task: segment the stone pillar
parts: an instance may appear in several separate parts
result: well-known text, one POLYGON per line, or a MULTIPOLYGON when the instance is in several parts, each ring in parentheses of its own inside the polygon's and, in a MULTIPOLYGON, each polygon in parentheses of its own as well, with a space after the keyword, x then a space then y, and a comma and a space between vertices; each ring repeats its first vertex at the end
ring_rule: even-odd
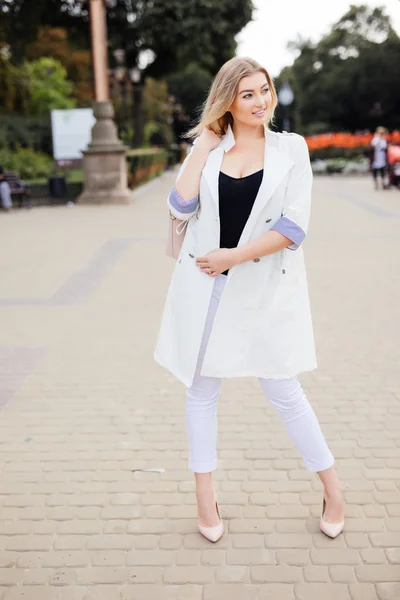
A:
POLYGON ((78 203, 129 203, 131 199, 131 193, 127 186, 126 148, 118 138, 115 124, 113 120, 114 112, 110 102, 94 102, 94 114, 96 122, 92 130, 92 140, 88 146, 87 150, 83 152, 84 178, 84 190, 77 200, 78 203))
POLYGON ((106 18, 106 12, 104 0, 89 0, 90 26, 92 50, 92 57, 94 77, 94 93, 96 102, 105 101, 109 101, 109 88, 107 62, 107 41, 106 18))
POLYGON ((118 138, 116 127, 113 120, 114 111, 109 99, 107 60, 107 49, 106 18, 104 0, 90 0, 90 13, 95 99, 93 109, 96 122, 92 129, 92 139, 87 148, 83 153, 84 189, 81 195, 76 199, 79 204, 88 203, 93 204, 108 203, 129 203, 131 199, 131 193, 127 186, 126 148, 118 138))

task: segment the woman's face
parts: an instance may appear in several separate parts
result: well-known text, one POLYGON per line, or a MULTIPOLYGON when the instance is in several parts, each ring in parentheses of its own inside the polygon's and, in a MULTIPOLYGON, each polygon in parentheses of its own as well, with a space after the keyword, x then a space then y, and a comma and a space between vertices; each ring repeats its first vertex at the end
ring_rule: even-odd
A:
POLYGON ((259 72, 245 77, 240 81, 237 95, 233 103, 229 109, 234 120, 247 126, 255 126, 266 123, 269 117, 272 98, 267 79, 264 73, 259 72))

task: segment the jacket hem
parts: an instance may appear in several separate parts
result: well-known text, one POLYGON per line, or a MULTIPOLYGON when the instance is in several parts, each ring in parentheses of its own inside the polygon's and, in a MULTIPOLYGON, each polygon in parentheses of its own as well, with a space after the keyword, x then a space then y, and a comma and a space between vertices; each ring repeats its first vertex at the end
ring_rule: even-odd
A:
POLYGON ((175 377, 184 385, 188 388, 191 386, 194 378, 191 381, 184 376, 179 373, 155 354, 154 355, 154 359, 160 366, 164 368, 175 377))
POLYGON ((252 377, 259 379, 272 379, 276 380, 289 379, 297 376, 303 373, 313 371, 318 368, 317 363, 290 371, 282 372, 267 372, 262 373, 250 371, 244 371, 232 373, 228 373, 225 371, 219 371, 207 372, 207 369, 201 371, 200 375, 207 377, 215 377, 223 379, 231 378, 252 377))
MULTIPOLYGON (((214 377, 223 379, 247 377, 253 377, 259 379, 268 379, 279 380, 290 379, 303 373, 315 371, 318 367, 316 362, 306 366, 300 367, 289 372, 276 372, 258 373, 250 371, 244 371, 237 373, 222 371, 207 372, 207 370, 200 372, 200 375, 207 377, 214 377)), ((166 369, 175 377, 188 388, 192 385, 194 377, 191 379, 187 377, 173 368, 155 354, 154 353, 154 359, 158 364, 166 369)))

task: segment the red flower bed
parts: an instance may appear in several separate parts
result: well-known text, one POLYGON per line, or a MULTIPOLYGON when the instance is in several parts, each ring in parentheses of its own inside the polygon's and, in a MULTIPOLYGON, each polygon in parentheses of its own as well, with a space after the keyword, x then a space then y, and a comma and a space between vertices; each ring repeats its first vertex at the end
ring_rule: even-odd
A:
MULTIPOLYGON (((329 147, 344 148, 357 148, 368 147, 374 135, 370 133, 362 134, 340 133, 327 133, 318 135, 305 137, 309 150, 313 150, 324 149, 329 147)), ((385 136, 388 142, 391 142, 400 144, 400 131, 393 131, 393 132, 385 136)))

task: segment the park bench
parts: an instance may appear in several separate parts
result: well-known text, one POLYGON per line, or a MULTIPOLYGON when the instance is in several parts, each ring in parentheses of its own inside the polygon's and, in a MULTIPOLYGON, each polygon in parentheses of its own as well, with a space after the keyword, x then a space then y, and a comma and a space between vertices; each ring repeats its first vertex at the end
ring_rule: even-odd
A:
POLYGON ((30 207, 30 191, 28 185, 20 179, 18 172, 5 172, 4 175, 5 180, 7 181, 10 187, 11 195, 13 197, 17 197, 19 202, 19 206, 22 207, 25 200, 27 207, 30 207))

